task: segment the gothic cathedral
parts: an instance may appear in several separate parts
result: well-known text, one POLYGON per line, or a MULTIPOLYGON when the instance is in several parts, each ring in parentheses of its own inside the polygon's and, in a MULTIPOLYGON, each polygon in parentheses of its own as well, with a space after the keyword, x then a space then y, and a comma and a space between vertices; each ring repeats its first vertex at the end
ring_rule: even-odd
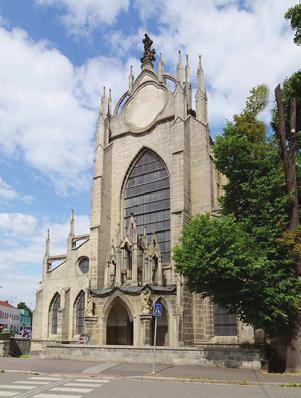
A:
POLYGON ((74 216, 72 212, 66 253, 62 255, 50 255, 50 240, 48 235, 43 263, 43 278, 36 295, 36 306, 33 324, 33 341, 77 342, 80 335, 89 336, 89 344, 97 346, 126 345, 136 347, 144 347, 153 345, 154 325, 151 309, 154 303, 162 303, 164 313, 158 320, 157 345, 173 348, 203 344, 250 343, 254 342, 254 332, 252 328, 241 323, 234 315, 228 314, 208 300, 191 293, 186 287, 183 277, 176 273, 172 259, 172 249, 178 241, 182 228, 192 215, 205 212, 216 213, 218 206, 218 200, 221 195, 224 178, 214 167, 211 149, 213 142, 209 135, 207 115, 207 102, 201 58, 197 70, 197 86, 194 108, 192 104, 192 88, 188 55, 184 67, 179 52, 175 75, 165 72, 162 54, 158 63, 158 70, 154 70, 155 51, 151 48, 152 40, 145 34, 140 74, 135 78, 131 69, 126 90, 112 110, 111 93, 103 92, 96 132, 96 147, 91 198, 90 231, 85 235, 76 235, 74 231, 74 216))

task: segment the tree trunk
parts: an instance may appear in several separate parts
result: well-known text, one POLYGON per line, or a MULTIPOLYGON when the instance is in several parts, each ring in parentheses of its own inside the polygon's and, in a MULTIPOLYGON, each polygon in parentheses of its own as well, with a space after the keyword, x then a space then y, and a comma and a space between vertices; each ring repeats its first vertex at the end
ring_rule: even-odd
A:
MULTIPOLYGON (((290 218, 289 229, 292 231, 297 228, 299 224, 298 209, 298 196, 296 172, 296 162, 295 158, 296 152, 296 98, 291 98, 290 115, 290 132, 286 133, 284 105, 282 99, 280 84, 275 88, 275 94, 279 117, 279 123, 276 128, 276 132, 279 145, 279 153, 284 165, 286 180, 287 191, 289 195, 289 214, 290 218)), ((294 336, 288 345, 287 350, 286 371, 295 372, 301 371, 301 314, 299 310, 297 326, 294 336)), ((301 269, 300 264, 296 263, 295 266, 296 277, 300 278, 301 274, 300 271, 301 269)))

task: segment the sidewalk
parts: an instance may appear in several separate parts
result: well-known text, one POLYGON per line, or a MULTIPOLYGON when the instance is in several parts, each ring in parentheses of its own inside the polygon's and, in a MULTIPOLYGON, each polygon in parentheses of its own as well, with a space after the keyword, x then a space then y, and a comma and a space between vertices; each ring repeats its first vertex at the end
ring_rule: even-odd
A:
POLYGON ((260 370, 244 369, 216 368, 212 368, 194 365, 167 365, 157 364, 156 369, 157 375, 151 376, 152 366, 148 364, 115 363, 53 359, 27 358, 0 358, 0 371, 27 372, 68 375, 73 375, 78 374, 95 377, 128 378, 156 379, 167 380, 179 379, 185 381, 189 381, 215 383, 255 384, 272 385, 281 385, 289 383, 301 384, 301 374, 297 375, 287 374, 269 374, 260 370))

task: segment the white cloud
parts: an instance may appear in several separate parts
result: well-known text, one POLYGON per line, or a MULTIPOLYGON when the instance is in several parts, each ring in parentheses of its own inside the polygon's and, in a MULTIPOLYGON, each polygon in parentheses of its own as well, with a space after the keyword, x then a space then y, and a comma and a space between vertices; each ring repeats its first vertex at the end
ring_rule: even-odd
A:
POLYGON ((20 213, 0 213, 0 232, 2 231, 6 235, 12 235, 19 236, 25 234, 25 236, 32 233, 36 229, 37 225, 37 221, 35 217, 31 215, 28 215, 20 213))
POLYGON ((77 69, 77 86, 80 93, 82 101, 92 107, 99 103, 100 99, 100 92, 102 92, 103 86, 106 86, 108 96, 108 88, 112 88, 113 101, 118 99, 128 88, 128 77, 130 70, 130 65, 134 65, 134 70, 138 72, 139 68, 138 60, 130 57, 124 65, 118 58, 110 57, 112 58, 104 57, 99 57, 88 60, 86 64, 77 69))
MULTIPOLYGON (((42 270, 42 262, 45 246, 46 231, 49 227, 51 236, 50 254, 64 254, 66 251, 66 244, 69 231, 69 219, 59 223, 52 223, 46 218, 39 219, 35 216, 30 214, 16 213, 0 213, 0 229, 1 247, 0 254, 1 296, 7 299, 17 301, 25 301, 29 303, 34 303, 34 296, 35 292, 38 287, 38 281, 41 280, 42 270)), ((79 215, 75 217, 75 230, 77 234, 89 233, 89 217, 84 215, 79 215)))
POLYGON ((19 192, 18 192, 0 176, 0 200, 7 201, 20 200, 27 203, 31 203, 33 199, 31 195, 25 195, 19 192))
POLYGON ((110 25, 114 23, 118 15, 123 11, 127 11, 129 4, 129 0, 35 0, 38 5, 45 6, 55 6, 62 9, 63 14, 62 19, 69 33, 73 35, 85 35, 91 32, 93 29, 102 27, 104 25, 110 25))
POLYGON ((93 157, 92 143, 96 113, 81 105, 75 94, 76 71, 68 59, 57 50, 49 47, 46 42, 33 42, 24 31, 17 29, 10 31, 0 27, 0 50, 5 55, 0 62, 0 83, 1 87, 0 98, 0 150, 11 156, 17 153, 29 164, 49 176, 58 188, 82 186, 93 157))
POLYGON ((191 66, 196 68, 198 54, 202 53, 207 84, 209 91, 209 114, 211 126, 223 125, 226 118, 231 119, 233 114, 240 111, 250 89, 258 84, 265 83, 272 89, 288 75, 300 68, 300 49, 293 42, 293 34, 284 18, 285 11, 291 6, 295 4, 295 0, 249 0, 245 1, 207 0, 202 1, 192 0, 185 0, 185 7, 183 1, 154 0, 151 4, 142 0, 137 0, 135 3, 145 23, 149 21, 150 30, 155 19, 159 30, 159 34, 151 35, 156 49, 162 51, 165 59, 169 65, 176 65, 177 49, 182 48, 190 54, 191 66))
MULTIPOLYGON (((94 143, 95 125, 97 117, 97 109, 103 85, 112 86, 114 97, 127 89, 127 76, 129 69, 129 65, 124 68, 122 62, 112 58, 100 57, 88 60, 87 63, 77 68, 59 51, 49 46, 45 41, 35 42, 29 38, 26 32, 19 29, 9 30, 0 27, 0 51, 5 55, 0 62, 0 150, 7 155, 24 161, 47 176, 61 193, 67 192, 69 188, 82 190, 88 188, 90 181, 88 172, 94 155, 94 143)), ((13 192, 6 191, 6 195, 13 195, 13 192)))

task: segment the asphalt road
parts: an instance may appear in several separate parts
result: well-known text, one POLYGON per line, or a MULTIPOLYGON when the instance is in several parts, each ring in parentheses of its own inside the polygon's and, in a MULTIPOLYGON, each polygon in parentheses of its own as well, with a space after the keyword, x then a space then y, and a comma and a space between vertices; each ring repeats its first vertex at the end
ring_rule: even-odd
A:
POLYGON ((280 398, 300 398, 301 394, 301 388, 297 387, 264 386, 254 385, 210 384, 195 382, 168 381, 158 380, 146 380, 126 379, 122 378, 116 379, 90 377, 80 376, 72 377, 44 375, 28 375, 13 373, 0 373, 0 397, 12 398, 115 398, 141 397, 146 398, 214 398, 280 398))

